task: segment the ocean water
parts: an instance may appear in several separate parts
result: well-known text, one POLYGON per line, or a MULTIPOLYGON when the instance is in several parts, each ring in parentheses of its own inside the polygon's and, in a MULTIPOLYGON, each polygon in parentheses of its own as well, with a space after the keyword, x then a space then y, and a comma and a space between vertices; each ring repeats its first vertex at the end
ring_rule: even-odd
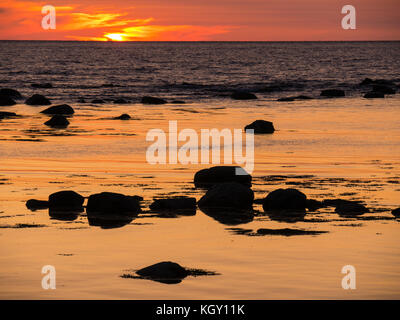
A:
POLYGON ((76 110, 67 129, 50 129, 43 124, 49 117, 39 112, 46 107, 25 105, 24 98, 11 107, 0 107, 0 111, 14 112, 22 117, 0 120, 0 297, 4 299, 22 298, 27 299, 285 299, 398 299, 400 295, 400 267, 399 222, 390 211, 400 206, 400 99, 398 93, 381 99, 364 99, 363 94, 371 89, 358 84, 366 77, 400 83, 400 42, 219 43, 127 43, 0 41, 0 86, 19 90, 25 98, 35 93, 45 94, 54 104, 68 103, 76 110), (169 120, 177 121, 179 129, 242 129, 257 118, 272 121, 276 129, 273 135, 255 135, 255 162, 252 188, 258 200, 277 188, 297 188, 310 198, 320 200, 337 198, 362 201, 371 211, 359 217, 342 217, 331 207, 308 212, 303 220, 285 221, 265 213, 259 204, 254 204, 254 218, 241 221, 226 221, 198 209, 194 216, 156 214, 148 209, 154 198, 187 195, 200 199, 206 191, 194 188, 193 177, 197 171, 213 164, 176 164, 152 165, 146 161, 146 150, 152 142, 146 141, 147 132, 155 127, 168 133, 169 120), (90 221, 85 213, 70 218, 50 216, 47 210, 29 211, 24 204, 31 198, 47 200, 48 195, 61 190, 74 190, 85 196, 104 191, 143 196, 143 213, 131 220, 99 223, 90 221), (121 275, 161 261, 173 261, 190 268, 199 268, 217 272, 216 276, 188 277, 178 284, 168 285, 148 280, 120 278, 121 275), (326 232, 318 235, 262 236, 255 234, 259 228, 282 229, 287 228, 326 232), (43 290, 41 268, 52 264, 57 270, 57 290, 43 290), (357 272, 357 290, 344 290, 341 285, 344 265, 353 265, 357 272), (139 100, 146 94, 173 100, 184 100, 186 104, 142 105, 139 100), (259 99, 248 101, 231 100, 230 95, 236 89, 253 91, 259 99), (319 98, 320 90, 330 88, 344 89, 347 95, 342 98, 319 98), (314 99, 279 103, 276 98, 306 94, 314 99), (30 84, 51 82, 54 88, 34 89, 30 84), (122 113, 131 114, 130 121, 113 120, 122 113), (113 103, 116 98, 125 98, 129 104, 113 103), (103 104, 90 103, 91 99, 105 99, 103 104), (86 102, 77 102, 81 96, 86 102))

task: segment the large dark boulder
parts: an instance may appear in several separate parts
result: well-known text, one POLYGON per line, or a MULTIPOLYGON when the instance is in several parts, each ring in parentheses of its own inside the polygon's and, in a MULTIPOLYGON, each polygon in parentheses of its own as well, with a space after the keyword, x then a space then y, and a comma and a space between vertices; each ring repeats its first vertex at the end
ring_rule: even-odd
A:
POLYGON ((208 188, 216 184, 230 182, 235 182, 240 183, 249 187, 251 186, 252 177, 242 168, 237 166, 217 166, 206 169, 203 169, 197 172, 194 177, 194 181, 195 187, 208 188), (243 174, 236 174, 241 173, 243 174))
POLYGON ((151 205, 150 204, 150 209, 156 211, 196 211, 196 200, 195 198, 185 197, 177 197, 175 198, 159 199, 155 199, 151 205))
POLYGON ((385 94, 394 94, 397 92, 394 89, 388 86, 384 85, 373 85, 373 91, 385 94))
POLYGON ((400 208, 399 208, 392 210, 392 214, 397 217, 400 217, 400 208))
POLYGON ((16 103, 13 99, 13 98, 6 96, 0 96, 0 106, 11 106, 16 104, 16 103))
POLYGON ((167 283, 179 283, 183 279, 189 275, 189 272, 183 267, 178 264, 173 262, 168 261, 166 262, 161 262, 141 269, 136 271, 136 274, 144 278, 167 283), (168 282, 174 280, 178 282, 168 282))
POLYGON ((364 95, 364 98, 370 98, 368 99, 375 98, 383 98, 385 97, 384 93, 378 92, 377 92, 371 91, 373 92, 369 92, 364 95))
POLYGON ((44 96, 39 94, 35 94, 33 95, 25 101, 25 104, 30 105, 51 105, 51 103, 49 99, 48 99, 44 96))
POLYGON ((41 113, 51 115, 70 115, 74 114, 74 109, 70 106, 67 104, 61 104, 63 105, 58 105, 52 106, 42 111, 41 112, 41 113))
POLYGON ((254 94, 249 92, 243 91, 236 91, 232 93, 231 98, 235 100, 253 100, 257 99, 257 96, 254 94))
POLYGON ((142 96, 141 103, 143 104, 158 105, 162 104, 166 104, 168 102, 165 100, 160 98, 148 96, 144 96, 143 98, 142 96))
POLYGON ((343 90, 339 89, 326 89, 328 90, 323 90, 320 95, 320 96, 329 97, 343 97, 345 96, 345 92, 343 90))
POLYGON ((336 212, 340 215, 348 216, 359 215, 369 212, 369 209, 367 208, 363 205, 359 203, 355 202, 347 201, 337 205, 335 211, 336 212))
POLYGON ((21 99, 22 97, 22 95, 16 90, 8 88, 3 88, 1 89, 0 90, 0 98, 3 97, 8 97, 14 99, 21 99))
POLYGON ((246 126, 245 129, 246 130, 252 129, 254 130, 254 134, 270 134, 274 133, 275 129, 272 122, 263 120, 257 120, 252 123, 246 126))
POLYGON ((77 193, 73 191, 62 191, 51 194, 49 197, 48 203, 50 209, 57 209, 76 210, 81 209, 83 205, 84 201, 84 197, 77 193))
POLYGON ((56 115, 51 118, 51 119, 44 123, 46 125, 53 128, 66 128, 69 124, 69 122, 65 116, 60 115, 56 115))
POLYGON ((87 210, 88 214, 92 213, 101 214, 132 214, 137 215, 141 210, 140 205, 141 197, 135 196, 127 196, 122 194, 107 192, 102 192, 104 193, 94 194, 89 197, 87 205, 87 210))
POLYGON ((309 206, 309 203, 307 203, 307 198, 305 194, 295 189, 288 188, 290 189, 278 189, 273 191, 268 194, 263 203, 263 207, 264 211, 291 211, 289 210, 298 211, 304 211, 307 206, 309 206))
POLYGON ((235 210, 251 209, 253 204, 254 196, 253 191, 249 188, 239 183, 231 182, 227 183, 218 184, 214 186, 199 200, 198 204, 201 210, 204 206, 204 208, 229 208, 235 210))

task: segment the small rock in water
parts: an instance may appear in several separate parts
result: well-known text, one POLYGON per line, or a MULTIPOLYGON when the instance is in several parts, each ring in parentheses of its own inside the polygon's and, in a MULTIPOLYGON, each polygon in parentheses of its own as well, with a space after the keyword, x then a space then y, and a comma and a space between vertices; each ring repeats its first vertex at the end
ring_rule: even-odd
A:
POLYGON ((45 209, 49 208, 49 202, 47 201, 38 200, 34 199, 31 199, 26 202, 26 207, 30 210, 32 211, 45 209))
POLYGON ((359 203, 355 202, 348 201, 348 203, 344 202, 338 205, 335 210, 339 215, 349 216, 356 215, 361 215, 368 212, 370 210, 363 205, 359 203))
POLYGON ((150 204, 150 209, 156 211, 171 211, 176 210, 180 211, 181 210, 196 211, 196 200, 195 198, 185 197, 176 197, 178 198, 159 199, 155 199, 151 205, 150 204))
POLYGON ((378 92, 371 91, 373 92, 369 92, 364 95, 364 98, 383 98, 385 97, 384 93, 378 92))
POLYGON ((257 230, 257 234, 262 235, 277 235, 286 236, 307 235, 316 235, 324 233, 326 233, 326 231, 311 231, 300 229, 292 229, 288 228, 280 229, 270 229, 262 228, 257 230))
POLYGON ((188 276, 189 272, 183 267, 178 264, 173 262, 168 261, 166 262, 161 262, 141 269, 136 271, 139 276, 153 280, 159 281, 166 280, 181 280, 188 276))
POLYGON ((309 100, 314 98, 307 96, 303 95, 299 95, 299 96, 286 97, 280 98, 276 101, 284 102, 282 101, 287 101, 304 100, 309 100))
POLYGON ((307 198, 305 194, 295 189, 288 188, 290 189, 278 189, 273 191, 268 194, 263 203, 263 207, 264 211, 290 211, 290 210, 303 212, 307 206, 307 198))
POLYGON ((140 206, 140 202, 142 198, 138 196, 127 196, 119 193, 103 192, 104 193, 94 194, 89 197, 87 205, 87 213, 110 214, 138 214, 141 210, 140 206))
POLYGON ((184 104, 187 102, 180 100, 175 100, 170 103, 174 104, 184 104))
POLYGON ((312 199, 307 199, 306 206, 307 209, 311 211, 314 211, 321 208, 325 207, 325 205, 320 201, 312 199))
POLYGON ((1 119, 10 118, 14 118, 19 116, 16 113, 12 112, 10 112, 0 111, 0 121, 1 119))
POLYGON ((168 102, 165 100, 160 98, 148 96, 144 96, 141 100, 141 103, 144 104, 152 104, 154 105, 165 104, 168 102))
POLYGON ((37 88, 53 88, 53 85, 50 83, 34 83, 30 85, 32 86, 30 87, 37 88))
POLYGON ((115 104, 125 104, 129 103, 128 101, 122 98, 118 99, 117 99, 112 102, 115 104))
POLYGON ((49 208, 54 209, 63 209, 70 210, 81 209, 83 205, 84 201, 84 197, 77 193, 73 191, 62 191, 51 194, 49 197, 48 204, 49 204, 49 208))
POLYGON ((4 97, 8 97, 14 99, 21 99, 22 97, 22 95, 16 90, 8 88, 3 88, 1 89, 0 90, 0 98, 4 97))
POLYGON ((229 208, 234 210, 237 209, 243 210, 244 209, 251 209, 253 202, 254 198, 254 194, 252 190, 246 186, 236 182, 230 182, 226 183, 218 184, 209 189, 205 195, 200 199, 198 203, 200 208, 229 208))
POLYGON ((69 122, 65 116, 60 115, 56 115, 51 118, 51 119, 44 123, 46 125, 53 128, 66 128, 69 124, 69 122))
POLYGON ((50 100, 45 97, 45 96, 39 94, 35 94, 33 95, 24 102, 28 105, 49 105, 51 104, 50 100))
POLYGON ((254 134, 270 134, 274 133, 275 129, 272 122, 267 121, 263 120, 257 120, 252 123, 248 125, 245 127, 245 131, 251 129, 255 130, 254 131, 254 134))
POLYGON ((126 114, 123 114, 119 116, 114 118, 116 120, 129 120, 131 119, 130 115, 126 114))
POLYGON ((400 215, 400 208, 398 208, 393 210, 392 209, 392 214, 397 217, 399 217, 400 215))
POLYGON ((0 106, 12 106, 16 104, 16 103, 13 99, 13 98, 6 96, 0 96, 0 106))
POLYGON ((194 181, 195 187, 206 188, 211 187, 216 184, 230 182, 236 182, 251 187, 252 176, 247 173, 243 168, 236 166, 217 166, 206 169, 203 169, 197 172, 194 177, 194 181))
POLYGON ((91 103, 96 104, 101 104, 105 103, 105 101, 101 99, 93 99, 91 102, 91 103))
POLYGON ((257 99, 257 96, 252 93, 244 91, 235 91, 231 96, 232 99, 237 100, 253 100, 257 99))
POLYGON ((395 94, 396 92, 395 90, 388 86, 384 85, 373 85, 373 91, 385 94, 395 94))
POLYGON ((74 109, 70 106, 67 104, 61 104, 63 105, 58 105, 50 107, 40 112, 44 114, 55 115, 70 115, 74 114, 74 109))
POLYGON ((343 90, 339 89, 326 89, 328 90, 323 90, 320 95, 326 97, 343 97, 345 96, 345 92, 343 90))

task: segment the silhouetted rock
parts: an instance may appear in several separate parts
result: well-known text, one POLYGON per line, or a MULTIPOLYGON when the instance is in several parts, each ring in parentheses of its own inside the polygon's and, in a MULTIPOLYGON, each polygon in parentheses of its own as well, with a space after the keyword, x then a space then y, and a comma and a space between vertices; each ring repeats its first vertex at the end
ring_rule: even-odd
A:
POLYGON ((397 217, 399 217, 400 215, 400 208, 398 208, 393 210, 392 209, 392 214, 397 217))
POLYGON ((105 103, 105 101, 101 99, 93 99, 91 102, 91 103, 96 104, 101 104, 105 103))
POLYGON ((166 283, 179 283, 183 279, 189 275, 189 272, 184 268, 178 264, 173 262, 167 261, 169 262, 161 262, 141 269, 136 271, 136 274, 144 278, 161 282, 166 283))
POLYGON ((4 97, 8 97, 14 99, 21 99, 22 97, 22 95, 16 90, 8 88, 3 88, 1 89, 0 90, 0 98, 4 97))
POLYGON ((44 123, 46 125, 53 128, 66 128, 69 124, 69 122, 65 116, 60 115, 56 115, 51 118, 51 119, 44 123))
POLYGON ((30 210, 32 211, 45 209, 49 208, 49 202, 47 201, 38 200, 34 199, 31 199, 26 202, 26 207, 30 210))
POLYGON ((156 211, 186 211, 195 212, 196 210, 196 200, 195 198, 185 197, 177 197, 175 198, 159 199, 155 199, 151 205, 150 204, 150 209, 156 211))
POLYGON ((180 100, 175 100, 170 103, 174 104, 184 104, 187 102, 180 100))
POLYGON ((236 166, 216 166, 207 169, 203 169, 197 172, 194 177, 194 181, 195 187, 208 188, 216 184, 230 182, 235 182, 240 183, 249 187, 251 186, 251 182, 252 178, 243 168, 236 166), (238 175, 237 172, 243 173, 238 175))
POLYGON ((378 79, 374 80, 369 78, 366 78, 359 84, 363 86, 366 85, 374 85, 374 84, 378 85, 395 86, 395 83, 393 81, 382 79, 378 79))
POLYGON ((285 97, 277 99, 277 101, 284 102, 282 101, 287 101, 304 100, 309 100, 314 98, 308 96, 302 95, 297 96, 285 97))
POLYGON ((144 96, 141 100, 141 103, 144 104, 156 105, 165 104, 167 103, 167 101, 163 99, 155 97, 148 96, 144 96))
POLYGON ((74 109, 70 106, 67 104, 64 104, 60 105, 52 106, 40 112, 44 114, 55 115, 70 115, 74 114, 74 109))
POLYGON ((382 85, 373 85, 373 91, 385 94, 395 94, 396 92, 395 90, 388 86, 382 85))
POLYGON ((30 87, 37 88, 53 88, 53 85, 50 83, 34 83, 30 85, 32 86, 30 87))
POLYGON ((10 112, 0 111, 0 121, 1 119, 10 118, 14 118, 19 116, 16 113, 12 112, 10 112))
POLYGON ((372 91, 373 92, 369 92, 364 95, 364 98, 384 98, 385 96, 384 94, 380 92, 376 92, 372 91))
POLYGON ((88 213, 87 211, 87 216, 89 225, 92 226, 100 227, 103 229, 111 229, 120 228, 125 226, 129 224, 134 220, 134 216, 130 215, 112 214, 113 215, 107 214, 96 213, 89 211, 88 213))
POLYGON ((232 99, 237 100, 252 100, 257 99, 257 96, 252 93, 244 91, 235 91, 231 96, 232 99))
POLYGON ((51 209, 70 210, 79 210, 82 208, 84 201, 84 197, 83 197, 79 194, 73 191, 62 191, 51 194, 48 201, 50 210, 51 209))
POLYGON ((215 185, 210 189, 206 193, 199 201, 198 204, 200 208, 230 208, 235 210, 251 209, 253 202, 254 198, 254 194, 252 190, 246 186, 242 184, 235 182, 229 182, 215 185))
POLYGON ((326 97, 343 97, 345 96, 345 92, 343 90, 339 89, 326 89, 328 90, 323 90, 320 95, 326 97))
POLYGON ((306 202, 306 208, 311 211, 315 211, 316 210, 325 207, 325 205, 320 201, 312 199, 307 199, 306 202))
POLYGON ((137 196, 127 196, 122 194, 106 192, 102 192, 104 193, 94 194, 89 197, 87 205, 87 211, 88 213, 115 214, 138 214, 141 210, 140 206, 140 202, 142 198, 137 196))
POLYGON ((267 121, 263 120, 257 120, 252 123, 246 126, 245 129, 246 130, 252 129, 254 130, 254 134, 270 134, 274 133, 275 129, 272 122, 267 121))
POLYGON ((0 96, 0 106, 11 106, 16 104, 16 103, 11 97, 5 96, 0 96))
POLYGON ((126 114, 123 114, 119 116, 114 118, 116 120, 129 120, 131 119, 130 115, 126 114))
POLYGON ((368 212, 370 210, 363 205, 359 203, 355 202, 347 201, 349 202, 343 202, 337 206, 336 207, 335 212, 336 212, 341 215, 347 216, 348 215, 361 215, 368 212))
POLYGON ((39 94, 35 94, 33 95, 24 102, 28 105, 49 105, 51 104, 50 100, 45 97, 45 96, 39 94))
POLYGON ((370 85, 374 83, 374 82, 375 81, 370 78, 366 78, 359 84, 362 85, 370 85))
POLYGON ((113 103, 116 104, 125 104, 129 103, 128 101, 122 98, 121 98, 114 100, 113 103))
POLYGON ((336 207, 342 205, 350 204, 355 203, 361 203, 358 201, 352 201, 340 199, 326 199, 321 202, 326 206, 332 207, 336 207))
POLYGON ((264 200, 263 207, 264 211, 284 211, 288 210, 299 211, 304 211, 307 206, 307 198, 305 194, 295 189, 288 188, 290 189, 278 189, 270 192, 264 200))
POLYGON ((288 228, 280 229, 270 229, 262 228, 257 230, 257 234, 260 235, 277 235, 286 236, 307 235, 316 235, 324 233, 327 233, 327 231, 315 231, 299 229, 292 229, 288 228))

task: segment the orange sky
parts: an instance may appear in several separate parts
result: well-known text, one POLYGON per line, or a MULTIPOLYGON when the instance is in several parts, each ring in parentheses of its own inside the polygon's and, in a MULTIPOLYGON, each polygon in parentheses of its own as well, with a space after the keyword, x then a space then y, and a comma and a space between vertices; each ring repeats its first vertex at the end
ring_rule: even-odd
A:
POLYGON ((220 40, 244 41, 248 40, 269 41, 338 40, 400 40, 400 0, 348 0, 344 1, 332 0, 132 0, 104 0, 94 1, 86 0, 74 1, 59 0, 37 1, 13 0, 0 0, 0 39, 57 40, 106 40, 110 38, 116 40, 150 40, 173 41, 220 40), (357 30, 342 30, 341 25, 341 7, 347 4, 353 5, 357 11, 357 30), (42 30, 41 25, 42 16, 41 9, 43 5, 54 5, 57 10, 57 30, 42 30))

